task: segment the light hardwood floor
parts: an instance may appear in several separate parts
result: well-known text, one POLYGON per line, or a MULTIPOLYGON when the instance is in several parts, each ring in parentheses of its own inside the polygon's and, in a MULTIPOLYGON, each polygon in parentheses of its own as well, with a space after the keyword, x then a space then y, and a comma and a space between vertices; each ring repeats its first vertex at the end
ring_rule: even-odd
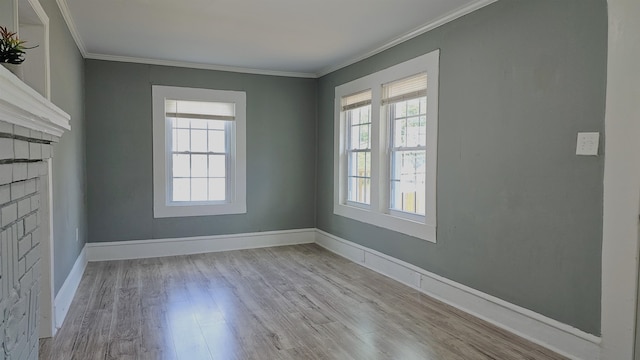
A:
POLYGON ((314 244, 273 248, 125 261, 89 263, 66 320, 55 339, 40 342, 40 359, 173 359, 188 360, 211 359, 479 359, 565 359, 558 355, 431 298, 399 283, 333 254, 314 244))

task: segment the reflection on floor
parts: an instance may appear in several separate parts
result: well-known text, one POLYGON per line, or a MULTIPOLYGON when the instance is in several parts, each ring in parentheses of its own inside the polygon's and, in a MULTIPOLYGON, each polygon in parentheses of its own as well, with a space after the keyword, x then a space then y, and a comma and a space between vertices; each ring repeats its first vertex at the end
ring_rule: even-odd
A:
POLYGON ((435 300, 399 283, 335 255, 314 244, 174 257, 93 263, 89 264, 65 322, 55 339, 40 342, 40 359, 180 359, 184 360, 217 359, 564 359, 558 355, 435 300))

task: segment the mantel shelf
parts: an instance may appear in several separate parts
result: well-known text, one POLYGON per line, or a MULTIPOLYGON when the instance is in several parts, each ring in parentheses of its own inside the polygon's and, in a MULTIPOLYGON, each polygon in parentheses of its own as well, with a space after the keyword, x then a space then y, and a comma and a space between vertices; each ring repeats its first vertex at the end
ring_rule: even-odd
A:
POLYGON ((29 86, 19 79, 8 70, 0 65, 0 120, 32 129, 60 137, 66 131, 71 130, 70 121, 70 116, 29 86))

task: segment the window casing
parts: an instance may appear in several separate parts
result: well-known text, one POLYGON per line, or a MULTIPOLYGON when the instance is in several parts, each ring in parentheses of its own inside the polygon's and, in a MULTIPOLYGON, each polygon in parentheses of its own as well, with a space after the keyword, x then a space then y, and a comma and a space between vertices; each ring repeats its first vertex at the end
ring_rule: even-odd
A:
POLYGON ((432 242, 436 242, 436 186, 437 154, 438 80, 439 49, 432 52, 378 72, 336 87, 335 95, 334 210, 335 214, 383 227, 432 242))
POLYGON ((154 218, 246 213, 246 96, 244 92, 162 86, 153 86, 154 174, 154 218))

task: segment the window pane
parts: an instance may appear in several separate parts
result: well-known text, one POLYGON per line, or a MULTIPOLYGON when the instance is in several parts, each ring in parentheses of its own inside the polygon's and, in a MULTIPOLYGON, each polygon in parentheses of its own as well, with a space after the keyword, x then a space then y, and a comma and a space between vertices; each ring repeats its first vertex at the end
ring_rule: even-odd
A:
POLYGON ((173 179, 173 201, 190 201, 190 179, 173 179))
POLYGON ((368 152, 359 152, 357 158, 357 176, 364 177, 370 177, 370 153, 368 152))
MULTIPOLYGON (((406 139, 406 147, 413 147, 424 146, 426 142, 426 136, 424 138, 420 136, 424 134, 426 135, 426 129, 422 131, 420 124, 421 122, 419 117, 409 117, 406 122, 407 126, 406 130, 407 134, 406 139)), ((426 122, 424 127, 426 128, 426 122)))
POLYGON ((409 100, 401 101, 390 105, 389 115, 392 126, 392 147, 396 148, 405 147, 426 147, 426 97, 409 100))
POLYGON ((226 155, 209 155, 209 168, 208 177, 226 177, 226 155))
POLYGON ((399 102, 399 103, 392 105, 394 110, 393 112, 395 116, 395 118, 399 118, 406 117, 406 102, 399 102))
POLYGON ((176 151, 174 150, 177 149, 177 131, 176 129, 172 129, 171 136, 172 141, 171 148, 172 151, 176 151))
POLYGON ((207 178, 192 178, 191 181, 191 201, 206 201, 208 197, 207 190, 207 178))
POLYGON ((172 171, 173 177, 190 177, 190 155, 174 154, 173 157, 173 167, 172 171))
POLYGON ((191 152, 207 152, 207 130, 191 130, 191 152))
POLYGON ((210 120, 208 123, 208 129, 211 130, 225 130, 225 125, 227 122, 228 121, 216 120, 210 120))
POLYGON ((370 105, 359 109, 361 110, 360 111, 360 123, 364 124, 365 123, 369 123, 370 121, 370 111, 371 107, 370 105))
POLYGON ((393 153, 392 157, 391 194, 391 209, 424 215, 425 213, 426 183, 426 151, 398 151, 393 153))
POLYGON ((175 128, 179 128, 188 129, 190 126, 190 122, 188 119, 176 118, 171 118, 174 119, 173 123, 173 127, 175 128))
POLYGON ((208 151, 222 153, 226 152, 225 149, 225 134, 224 130, 215 130, 213 131, 208 131, 209 140, 208 147, 209 147, 208 151))
POLYGON ((359 148, 362 149, 366 149, 370 148, 370 125, 361 125, 360 127, 359 140, 359 148))
POLYGON ((407 100, 407 116, 414 116, 419 114, 420 110, 420 100, 418 99, 407 100))
POLYGON ((394 121, 393 134, 394 138, 393 139, 393 147, 406 147, 406 119, 402 118, 394 121))
POLYGON ((355 108, 357 109, 349 110, 351 122, 352 125, 357 125, 361 123, 360 108, 355 108))
POLYGON ((353 152, 352 152, 348 154, 348 159, 347 168, 348 176, 357 176, 357 153, 353 152))
POLYGON ((352 177, 348 177, 348 194, 347 199, 350 201, 356 201, 357 185, 357 178, 352 177))
POLYGON ((359 132, 360 126, 351 126, 350 129, 350 135, 351 133, 350 140, 349 149, 359 149, 359 132))
POLYGON ((191 127, 193 129, 207 129, 207 127, 209 120, 195 119, 190 119, 191 127))
POLYGON ((190 131, 185 129, 177 129, 176 132, 175 138, 177 139, 176 144, 175 142, 176 146, 173 150, 174 151, 182 152, 186 151, 190 151, 190 134, 189 136, 190 131))
POLYGON ((369 106, 348 110, 346 113, 348 137, 349 140, 348 149, 369 149, 371 146, 370 134, 371 130, 370 118, 371 106, 369 106))
POLYGON ((357 178, 356 200, 354 201, 362 203, 367 204, 371 203, 369 198, 370 196, 370 179, 366 178, 357 178))
POLYGON ((426 122, 426 116, 420 116, 420 122, 419 126, 420 126, 419 132, 419 136, 422 142, 421 145, 426 146, 426 129, 427 131, 426 122))
POLYGON ((209 201, 222 201, 226 200, 226 179, 208 179, 209 189, 209 201))
POLYGON ((207 159, 207 155, 191 155, 191 177, 207 177, 208 169, 207 159))

